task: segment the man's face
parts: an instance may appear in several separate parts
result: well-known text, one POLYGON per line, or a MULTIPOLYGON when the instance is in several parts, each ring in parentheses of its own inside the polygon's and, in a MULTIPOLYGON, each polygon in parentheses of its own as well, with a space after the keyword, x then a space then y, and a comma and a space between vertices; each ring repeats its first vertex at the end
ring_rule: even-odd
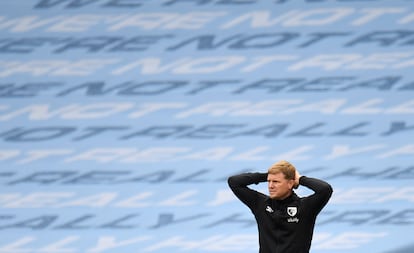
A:
POLYGON ((268 182, 268 186, 269 194, 270 198, 280 200, 284 199, 290 195, 292 191, 292 188, 294 184, 294 180, 289 180, 285 178, 284 174, 280 173, 275 173, 277 174, 268 174, 267 180, 268 182))

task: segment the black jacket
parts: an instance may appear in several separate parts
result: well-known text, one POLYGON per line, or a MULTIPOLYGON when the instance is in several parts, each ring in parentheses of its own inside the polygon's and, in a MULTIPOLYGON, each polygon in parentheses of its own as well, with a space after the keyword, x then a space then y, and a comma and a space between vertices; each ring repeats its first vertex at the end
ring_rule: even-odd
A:
POLYGON ((316 218, 318 214, 326 204, 332 195, 332 187, 327 183, 318 179, 302 176, 299 181, 299 184, 307 187, 314 191, 312 195, 305 197, 298 197, 294 192, 287 198, 283 200, 272 200, 266 195, 247 187, 249 185, 267 181, 267 173, 246 173, 229 177, 228 182, 231 189, 240 200, 249 207, 254 215, 258 225, 260 253, 308 253, 310 248, 316 218))

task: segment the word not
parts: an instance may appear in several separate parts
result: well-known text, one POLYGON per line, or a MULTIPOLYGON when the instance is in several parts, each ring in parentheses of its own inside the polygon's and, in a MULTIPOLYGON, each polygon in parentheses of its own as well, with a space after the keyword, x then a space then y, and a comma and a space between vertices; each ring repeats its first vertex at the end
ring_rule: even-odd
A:
POLYGON ((46 60, 6 60, 0 61, 0 77, 7 77, 16 75, 45 76, 73 76, 71 77, 95 75, 99 70, 108 72, 108 75, 115 76, 130 74, 155 75, 164 74, 179 75, 200 74, 204 75, 226 71, 233 71, 232 75, 238 78, 240 77, 234 73, 250 73, 268 68, 279 69, 282 71, 293 72, 301 71, 307 69, 317 69, 324 71, 346 70, 351 71, 362 70, 366 71, 391 70, 397 70, 411 68, 414 66, 414 52, 408 51, 396 51, 398 52, 375 53, 366 55, 357 53, 349 54, 321 54, 310 56, 304 56, 288 54, 256 56, 236 55, 217 55, 197 57, 183 57, 171 60, 158 57, 149 57, 143 58, 130 62, 122 62, 122 60, 113 58, 70 60, 66 59, 46 60))
POLYGON ((221 37, 218 35, 199 35, 181 40, 177 42, 171 42, 171 40, 178 40, 175 35, 170 34, 129 37, 115 36, 103 36, 79 38, 56 38, 50 37, 20 38, 16 39, 12 38, 3 38, 0 42, 0 54, 29 54, 41 50, 50 49, 51 53, 56 54, 69 53, 73 51, 77 51, 86 52, 90 54, 101 52, 110 53, 129 53, 134 51, 138 52, 151 50, 155 50, 162 45, 168 43, 168 45, 160 49, 169 52, 190 48, 200 51, 223 49, 234 50, 266 49, 264 50, 296 43, 295 48, 305 48, 324 43, 328 40, 336 39, 335 44, 338 44, 345 48, 354 47, 361 45, 373 45, 379 47, 384 47, 397 46, 404 47, 413 45, 414 32, 409 30, 401 30, 397 31, 391 30, 389 31, 373 31, 367 34, 364 34, 352 39, 347 38, 353 34, 349 32, 323 32, 308 34, 303 34, 296 32, 249 34, 232 34, 221 37), (338 39, 344 40, 344 38, 349 40, 338 43, 338 39))
MULTIPOLYGON (((328 99, 315 102, 308 102, 302 99, 263 100, 259 102, 244 100, 220 102, 209 102, 198 105, 182 102, 165 102, 137 104, 130 102, 105 102, 90 104, 69 104, 56 108, 49 104, 39 104, 27 105, 20 108, 12 108, 6 105, 0 104, 0 121, 10 121, 23 118, 29 121, 42 121, 54 119, 69 121, 82 120, 86 119, 91 120, 109 118, 120 116, 125 120, 146 117, 159 117, 159 113, 168 112, 170 115, 168 119, 177 120, 198 117, 216 118, 229 117, 236 119, 245 120, 250 117, 262 117, 292 115, 305 113, 310 114, 317 114, 325 116, 339 115, 343 116, 366 115, 370 116, 385 115, 409 115, 414 113, 414 100, 398 100, 396 105, 384 105, 386 100, 378 98, 360 102, 350 101, 346 99, 328 99)), ((273 136, 278 135, 290 126, 290 122, 281 122, 258 127, 253 127, 239 121, 232 124, 224 123, 208 124, 201 127, 186 123, 174 125, 162 125, 150 126, 143 130, 138 131, 139 135, 152 135, 159 138, 183 134, 189 138, 197 136, 186 135, 187 132, 192 132, 196 129, 209 135, 232 137, 241 136, 233 131, 241 131, 246 132, 246 128, 250 128, 249 135, 256 135, 273 136)), ((129 126, 103 126, 89 127, 91 134, 88 136, 93 136, 97 133, 125 130, 130 130, 129 126)), ((390 135, 399 130, 408 130, 412 127, 404 121, 394 121, 389 124, 389 130, 381 135, 390 135)), ((352 123, 340 129, 360 129, 372 125, 368 120, 360 122, 352 123)), ((30 130, 25 130, 21 127, 2 132, 0 136, 13 136, 22 132, 37 132, 30 130)), ((322 128, 328 124, 322 121, 302 126, 301 129, 313 130, 322 128)), ((73 132, 77 130, 70 126, 60 127, 63 132, 73 132)), ((59 132, 59 127, 43 127, 57 133, 59 132)), ((347 131, 335 135, 346 135, 347 131)), ((369 128, 369 132, 379 132, 369 128)), ((366 132, 357 135, 367 135, 366 132)))
MULTIPOLYGON (((0 194, 0 207, 4 209, 29 208, 69 208, 73 207, 88 208, 103 208, 138 209, 162 207, 191 207, 196 210, 196 206, 204 209, 213 208, 236 202, 236 200, 229 189, 222 190, 222 188, 213 190, 213 186, 207 196, 199 190, 189 187, 195 187, 195 183, 174 194, 170 193, 163 193, 166 188, 171 186, 157 185, 154 187, 159 191, 142 191, 142 184, 138 183, 135 190, 133 186, 128 186, 128 193, 122 192, 101 192, 90 194, 79 192, 42 192, 20 193, 13 192, 0 194)), ((353 187, 345 189, 336 189, 331 202, 332 205, 342 205, 379 204, 400 201, 410 205, 414 202, 414 187, 406 186, 397 187, 391 186, 385 186, 381 187, 373 186, 371 187, 353 187)), ((222 182, 219 187, 225 187, 226 183, 222 182)), ((298 195, 308 195, 299 191, 298 195)))
MULTIPOLYGON (((165 183, 171 183, 177 185, 202 184, 225 184, 230 175, 244 172, 255 171, 260 171, 261 169, 246 168, 236 172, 230 173, 220 173, 220 176, 214 175, 216 170, 211 168, 199 169, 194 169, 190 172, 181 172, 175 169, 160 169, 155 171, 144 168, 138 172, 135 170, 115 170, 111 169, 101 170, 65 170, 58 168, 54 169, 46 169, 36 172, 19 173, 14 171, 9 171, 3 170, 0 174, 0 178, 2 185, 11 186, 26 184, 43 186, 86 185, 90 186, 111 185, 126 185, 140 183, 140 184, 155 185, 165 183)), ((401 180, 405 181, 414 180, 414 166, 405 167, 403 166, 393 166, 372 170, 356 166, 355 167, 335 168, 334 172, 331 167, 325 167, 321 166, 300 170, 304 174, 312 174, 319 178, 324 178, 328 180, 343 180, 350 179, 359 182, 362 180, 368 182, 378 180, 392 181, 401 180)), ((0 149, 0 156, 4 153, 0 149)))
POLYGON ((85 32, 95 30, 99 28, 106 32, 113 32, 125 29, 160 30, 197 30, 210 27, 223 30, 243 27, 253 29, 283 27, 320 27, 344 23, 352 28, 369 24, 386 19, 392 27, 410 25, 414 22, 414 16, 410 8, 402 7, 377 7, 372 6, 368 8, 343 7, 333 8, 313 8, 293 9, 280 13, 263 10, 253 10, 249 9, 244 13, 237 15, 221 9, 212 12, 205 11, 180 13, 176 12, 146 12, 133 15, 129 14, 108 15, 92 14, 79 14, 75 15, 42 17, 33 15, 14 18, 1 17, 0 22, 0 30, 13 33, 22 33, 31 31, 46 32, 74 32, 85 32))
MULTIPOLYGON (((239 228, 254 228, 256 225, 254 218, 248 216, 244 217, 239 213, 229 213, 225 216, 217 217, 209 209, 204 212, 181 215, 169 212, 159 213, 152 213, 149 218, 145 215, 139 219, 140 213, 127 213, 127 214, 110 218, 92 213, 81 214, 75 217, 70 216, 66 217, 62 214, 45 214, 37 216, 22 217, 12 214, 3 214, 0 224, 0 231, 9 229, 32 230, 38 231, 51 229, 56 230, 78 230, 101 229, 112 229, 127 230, 138 229, 142 231, 159 229, 159 230, 172 227, 179 228, 189 228, 205 230, 220 227, 236 226, 239 228)), ((332 211, 321 213, 318 225, 322 225, 344 223, 351 226, 360 226, 363 224, 386 226, 392 225, 397 226, 412 226, 414 223, 414 209, 395 210, 383 209, 364 209, 362 210, 332 211)))
POLYGON ((5 83, 0 83, 0 97, 5 98, 27 98, 40 96, 63 97, 71 96, 98 97, 118 96, 123 98, 140 96, 147 97, 166 95, 185 96, 210 95, 218 92, 234 96, 241 95, 271 95, 281 93, 321 93, 362 91, 367 90, 373 92, 387 92, 391 91, 406 92, 410 92, 414 91, 414 80, 405 80, 405 76, 393 75, 391 76, 380 76, 370 79, 366 79, 356 76, 324 76, 311 79, 303 77, 269 78, 251 81, 236 79, 194 80, 155 80, 145 81, 131 80, 119 83, 108 83, 107 81, 99 80, 73 84, 64 82, 60 80, 52 81, 44 81, 20 83, 9 82, 5 83))
POLYGON ((285 138, 336 138, 340 137, 351 138, 361 138, 374 135, 383 137, 401 134, 406 134, 414 131, 414 126, 406 122, 402 121, 387 123, 385 129, 379 129, 379 132, 374 130, 379 128, 379 126, 367 121, 362 121, 339 127, 334 130, 326 130, 331 124, 324 122, 315 122, 308 125, 302 125, 298 126, 290 123, 279 123, 257 126, 252 126, 244 123, 234 124, 207 124, 199 126, 186 124, 176 125, 159 125, 151 126, 140 129, 134 129, 129 126, 103 126, 89 127, 67 126, 25 127, 17 127, 3 130, 0 134, 0 138, 6 142, 38 142, 55 140, 65 138, 77 142, 86 140, 104 135, 104 136, 113 138, 119 141, 128 141, 140 138, 163 139, 192 139, 203 140, 256 137, 267 138, 276 138, 280 137, 285 138))
POLYGON ((201 150, 188 146, 162 146, 148 147, 148 145, 141 149, 126 147, 122 148, 106 147, 93 148, 82 151, 73 149, 61 148, 33 150, 25 151, 16 149, 0 150, 0 161, 9 161, 17 158, 16 164, 26 164, 45 160, 63 163, 88 162, 105 163, 114 163, 114 162, 127 164, 146 163, 155 163, 162 164, 181 161, 221 161, 244 162, 273 161, 282 159, 297 160, 310 160, 314 158, 325 160, 348 159, 351 157, 369 155, 370 160, 378 160, 394 158, 398 157, 400 159, 407 157, 411 160, 414 153, 414 145, 410 144, 400 146, 392 144, 370 144, 353 146, 346 144, 339 144, 320 146, 311 144, 299 146, 289 147, 285 146, 281 149, 280 147, 264 146, 256 146, 242 151, 235 147, 229 146, 217 146, 201 150))

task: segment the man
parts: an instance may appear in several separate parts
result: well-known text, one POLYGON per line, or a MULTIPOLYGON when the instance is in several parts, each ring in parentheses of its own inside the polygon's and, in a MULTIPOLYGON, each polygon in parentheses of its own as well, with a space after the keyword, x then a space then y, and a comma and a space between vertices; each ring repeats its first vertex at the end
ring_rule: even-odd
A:
POLYGON ((231 189, 238 198, 246 205, 250 208, 255 217, 258 226, 260 253, 308 253, 310 249, 316 217, 329 200, 333 191, 331 186, 327 183, 321 180, 300 175, 293 165, 286 161, 279 161, 271 166, 266 173, 245 173, 229 177, 228 182, 231 189), (267 181, 268 185, 269 196, 249 188, 247 186, 251 184, 256 184, 267 181), (300 185, 307 187, 314 191, 312 195, 305 197, 298 197, 298 195, 292 190, 300 185))

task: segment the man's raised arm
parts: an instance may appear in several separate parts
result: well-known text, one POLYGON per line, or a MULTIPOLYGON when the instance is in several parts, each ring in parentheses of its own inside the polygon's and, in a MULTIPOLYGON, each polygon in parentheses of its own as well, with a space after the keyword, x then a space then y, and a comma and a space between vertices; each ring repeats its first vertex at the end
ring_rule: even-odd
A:
POLYGON ((267 182, 267 173, 243 173, 241 174, 235 175, 228 178, 228 184, 231 189, 236 196, 245 204, 250 207, 254 206, 257 198, 260 194, 256 191, 251 189, 246 186, 253 184, 258 184, 262 182, 267 182))

